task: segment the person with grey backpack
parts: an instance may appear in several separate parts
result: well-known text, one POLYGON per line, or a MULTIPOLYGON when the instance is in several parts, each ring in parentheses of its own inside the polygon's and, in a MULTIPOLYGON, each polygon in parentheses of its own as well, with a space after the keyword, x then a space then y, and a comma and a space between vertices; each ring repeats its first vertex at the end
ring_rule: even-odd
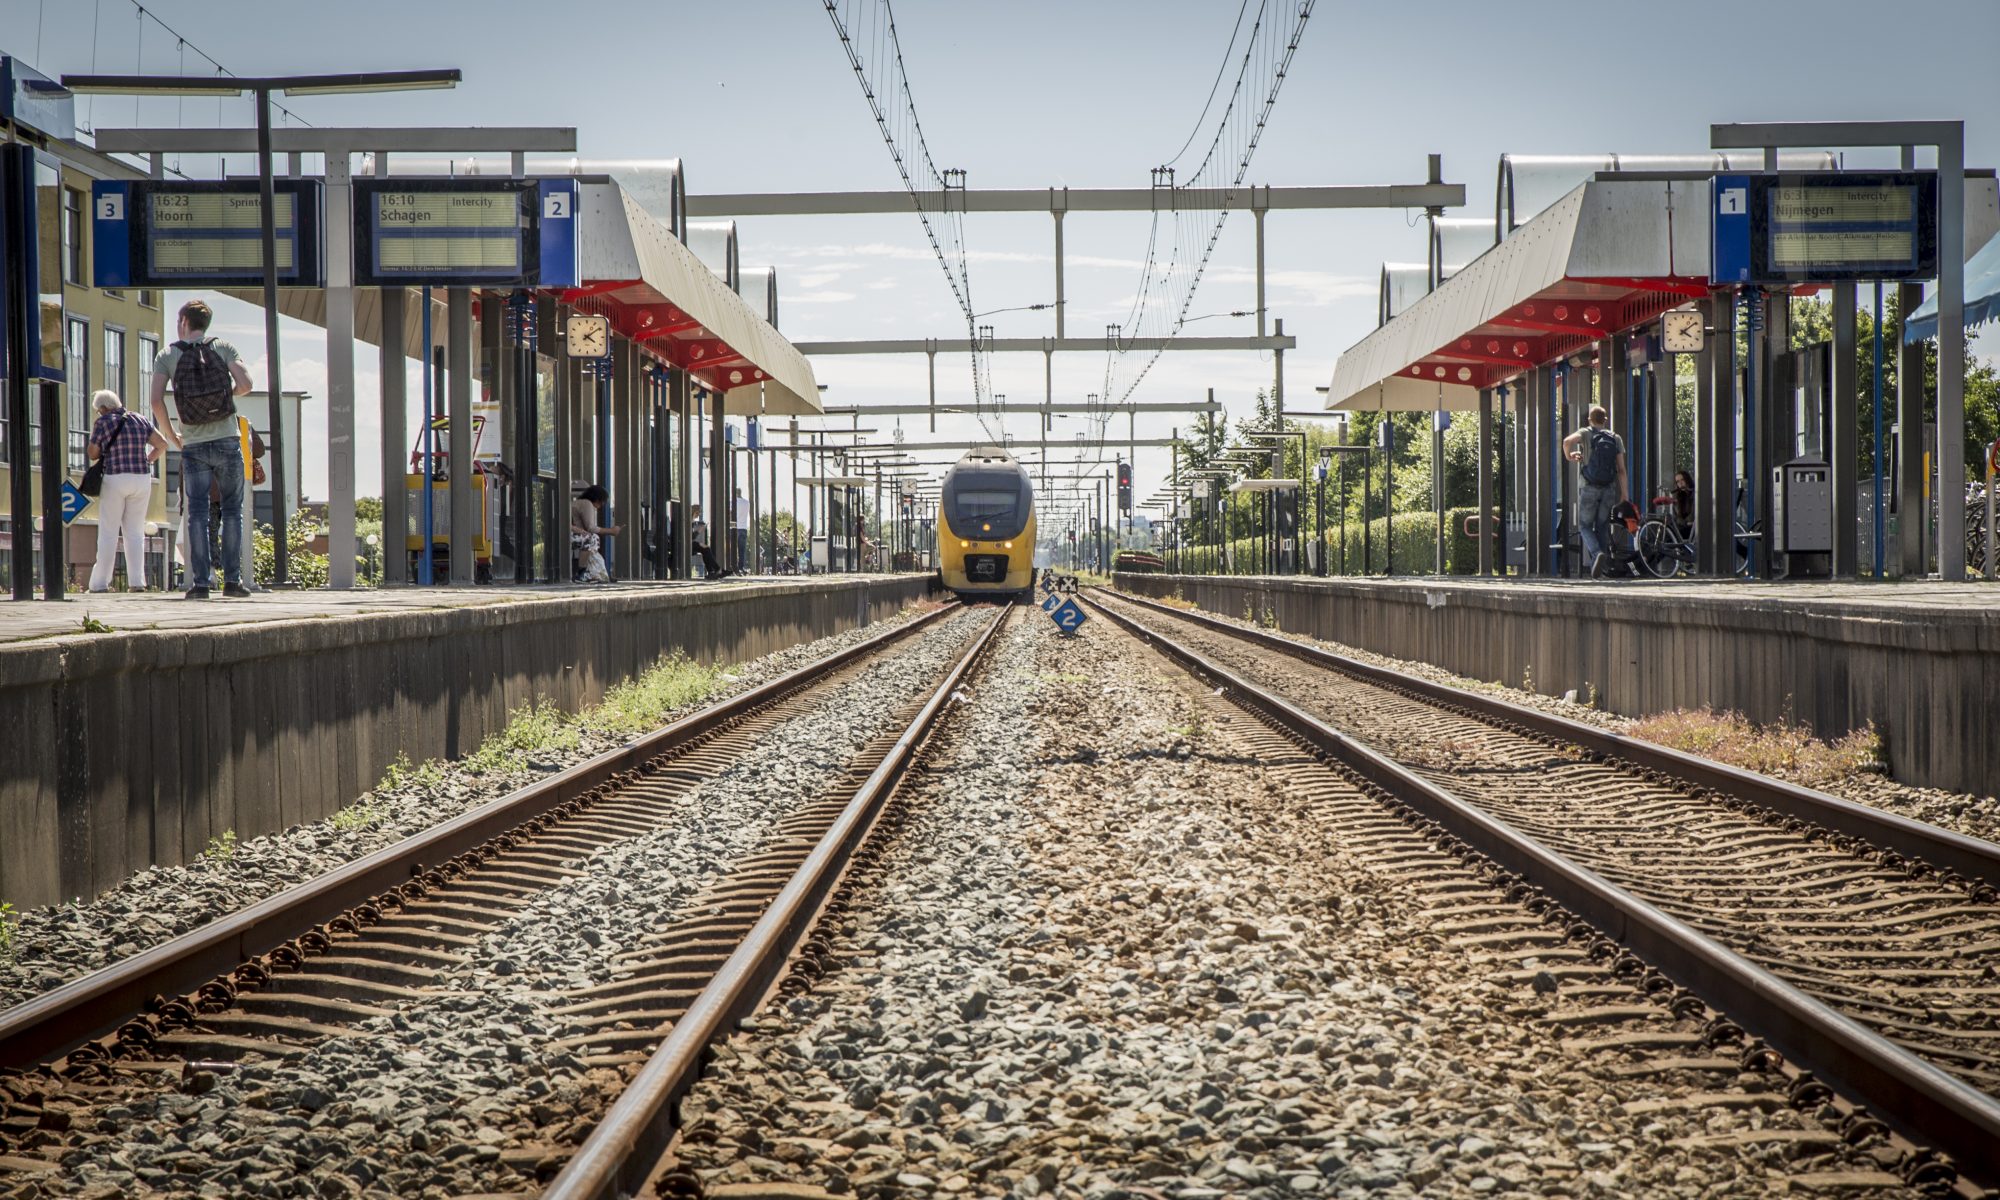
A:
POLYGON ((1615 506, 1626 501, 1628 486, 1623 439, 1608 429, 1608 412, 1600 405, 1590 406, 1587 427, 1564 437, 1563 450, 1569 460, 1580 464, 1581 483, 1575 515, 1585 560, 1593 578, 1630 573, 1629 565, 1617 560, 1608 535, 1615 506))
POLYGON ((214 583, 209 526, 212 519, 221 521, 223 596, 241 598, 251 595, 244 582, 245 550, 241 522, 233 518, 242 506, 244 479, 242 449, 234 399, 252 391, 252 381, 233 345, 205 336, 214 316, 207 304, 196 300, 182 306, 177 319, 177 340, 155 360, 150 401, 158 429, 182 451, 182 499, 186 508, 190 571, 187 600, 206 600, 214 583), (178 424, 169 421, 165 397, 171 381, 178 424), (211 486, 219 491, 219 511, 211 511, 211 486))

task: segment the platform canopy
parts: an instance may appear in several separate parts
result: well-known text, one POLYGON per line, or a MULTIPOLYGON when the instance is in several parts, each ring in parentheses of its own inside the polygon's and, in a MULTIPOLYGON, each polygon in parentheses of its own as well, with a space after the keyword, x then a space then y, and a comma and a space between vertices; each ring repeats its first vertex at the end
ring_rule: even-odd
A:
MULTIPOLYGON (((1995 234, 1966 263, 1964 282, 1964 322, 1968 327, 2000 319, 2000 234, 1995 234)), ((1937 336, 1940 305, 1935 294, 1913 311, 1903 328, 1903 341, 1910 342, 1937 336)))
POLYGON ((1580 185, 1344 353, 1336 364, 1327 407, 1344 410, 1466 410, 1476 406, 1478 393, 1708 293, 1706 222, 1669 220, 1669 211, 1705 213, 1708 181, 1675 181, 1593 181, 1580 185))
POLYGON ((1230 493, 1261 492, 1273 492, 1298 489, 1301 485, 1299 480, 1282 478, 1253 478, 1238 480, 1227 489, 1230 493))
POLYGON ((725 396, 724 412, 734 415, 790 415, 818 413, 821 407, 815 378, 807 359, 758 312, 616 181, 583 181, 581 202, 586 233, 582 247, 582 285, 563 294, 564 301, 611 318, 616 331, 689 374, 703 386, 725 396))
MULTIPOLYGON (((1625 178, 1607 172, 1577 186, 1342 354, 1335 367, 1326 407, 1343 411, 1453 411, 1474 408, 1480 390, 1506 383, 1529 371, 1572 355, 1709 293, 1709 179, 1686 173, 1625 178)), ((1977 246, 1993 235, 2000 213, 1993 176, 1979 173, 1965 179, 1967 236, 1978 230, 1977 246)))

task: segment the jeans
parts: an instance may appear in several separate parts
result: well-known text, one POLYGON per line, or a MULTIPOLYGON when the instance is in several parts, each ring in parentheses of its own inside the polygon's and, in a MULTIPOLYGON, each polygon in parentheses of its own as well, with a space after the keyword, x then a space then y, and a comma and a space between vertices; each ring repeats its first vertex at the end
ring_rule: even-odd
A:
POLYGON ((188 532, 191 568, 190 587, 210 588, 214 584, 209 532, 211 519, 221 521, 222 567, 225 583, 233 585, 242 583, 242 525, 243 461, 239 442, 234 438, 187 445, 183 451, 183 477, 182 492, 188 511, 188 532), (210 483, 220 484, 220 513, 210 514, 210 483))
POLYGON ((738 571, 748 573, 750 568, 749 541, 749 530, 745 527, 735 527, 733 531, 733 556, 732 567, 738 571))
POLYGON ((151 474, 105 474, 97 502, 98 516, 97 552, 88 587, 93 592, 107 590, 113 577, 119 538, 123 536, 128 586, 135 591, 146 588, 144 525, 153 482, 151 474))
POLYGON ((1609 552, 1608 528, 1617 499, 1614 485, 1596 485, 1586 481, 1581 484, 1577 506, 1576 517, 1587 570, 1599 554, 1609 552))

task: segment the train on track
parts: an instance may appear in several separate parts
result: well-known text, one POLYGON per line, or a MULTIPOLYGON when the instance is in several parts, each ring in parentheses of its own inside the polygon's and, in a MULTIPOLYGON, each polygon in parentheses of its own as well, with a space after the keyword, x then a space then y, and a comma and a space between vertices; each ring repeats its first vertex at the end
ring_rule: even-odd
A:
POLYGON ((1033 488, 1027 471, 1002 448, 984 447, 969 450, 945 475, 937 524, 939 574, 944 587, 962 598, 1024 598, 1031 592, 1035 574, 1034 557, 1037 534, 1033 488))

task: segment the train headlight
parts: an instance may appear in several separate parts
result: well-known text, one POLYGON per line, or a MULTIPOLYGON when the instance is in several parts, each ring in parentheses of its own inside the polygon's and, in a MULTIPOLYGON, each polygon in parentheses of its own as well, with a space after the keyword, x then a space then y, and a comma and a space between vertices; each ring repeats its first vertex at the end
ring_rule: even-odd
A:
POLYGON ((1002 545, 1004 549, 1012 549, 1012 541, 1004 541, 1002 545))
POLYGON ((990 523, 982 523, 982 531, 990 532, 992 527, 990 523))
POLYGON ((969 541, 961 540, 960 544, 962 548, 966 548, 970 545, 969 541))

